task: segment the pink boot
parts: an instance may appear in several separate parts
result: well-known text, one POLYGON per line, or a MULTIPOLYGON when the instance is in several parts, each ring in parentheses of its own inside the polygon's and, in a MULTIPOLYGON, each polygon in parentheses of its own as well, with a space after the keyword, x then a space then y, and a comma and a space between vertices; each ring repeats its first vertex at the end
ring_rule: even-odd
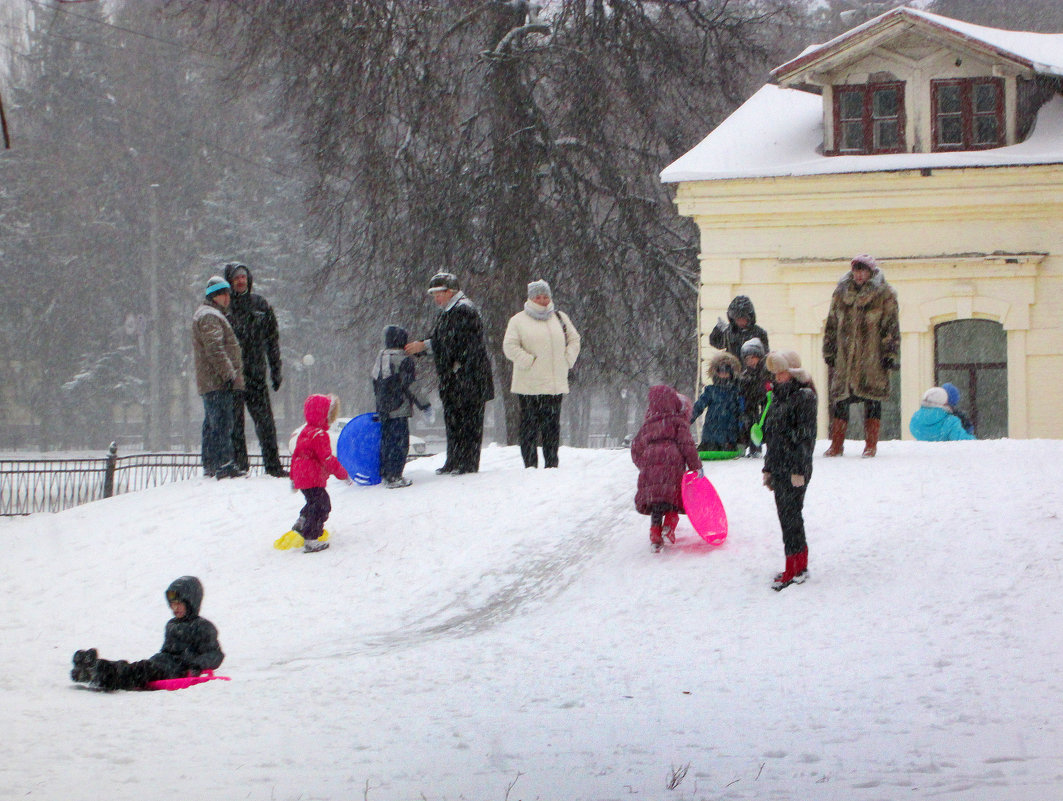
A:
POLYGON ((677 526, 679 518, 678 512, 666 512, 662 529, 662 535, 670 543, 675 544, 675 530, 677 526))
POLYGON ((662 530, 661 526, 651 525, 650 530, 650 540, 653 550, 658 551, 662 548, 663 544, 662 534, 662 530))
POLYGON ((793 583, 796 571, 797 555, 786 555, 786 565, 783 573, 776 575, 772 584, 772 590, 779 591, 793 583))

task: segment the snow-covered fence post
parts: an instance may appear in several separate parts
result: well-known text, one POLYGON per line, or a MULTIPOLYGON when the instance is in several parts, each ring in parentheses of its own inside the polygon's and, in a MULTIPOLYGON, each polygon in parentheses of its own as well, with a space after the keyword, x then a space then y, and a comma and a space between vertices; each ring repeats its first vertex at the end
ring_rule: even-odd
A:
POLYGON ((115 441, 112 441, 109 447, 105 469, 103 493, 103 498, 111 498, 114 494, 115 473, 117 461, 117 445, 115 441))

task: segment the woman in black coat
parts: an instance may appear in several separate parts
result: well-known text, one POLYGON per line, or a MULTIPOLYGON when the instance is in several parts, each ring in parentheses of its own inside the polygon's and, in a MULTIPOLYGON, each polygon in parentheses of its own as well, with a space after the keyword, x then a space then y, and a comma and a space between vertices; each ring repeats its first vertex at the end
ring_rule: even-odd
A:
POLYGON ((799 356, 794 351, 770 352, 766 358, 767 369, 774 374, 773 398, 764 423, 764 441, 766 453, 762 474, 764 485, 774 492, 777 511, 782 531, 786 560, 784 572, 776 576, 772 586, 777 591, 793 583, 802 583, 807 577, 808 554, 803 517, 804 496, 812 473, 812 463, 817 427, 817 396, 810 375, 802 368, 799 356))

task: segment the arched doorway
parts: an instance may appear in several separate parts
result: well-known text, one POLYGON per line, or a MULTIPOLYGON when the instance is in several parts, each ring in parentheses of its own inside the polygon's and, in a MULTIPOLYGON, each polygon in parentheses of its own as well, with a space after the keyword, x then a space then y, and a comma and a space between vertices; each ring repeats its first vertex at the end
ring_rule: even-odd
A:
POLYGON ((1007 336, 1001 324, 989 320, 964 319, 945 323, 935 326, 935 383, 938 387, 947 382, 954 384, 961 392, 960 407, 974 423, 976 436, 980 439, 1000 438, 1008 436, 1007 351, 1007 336))

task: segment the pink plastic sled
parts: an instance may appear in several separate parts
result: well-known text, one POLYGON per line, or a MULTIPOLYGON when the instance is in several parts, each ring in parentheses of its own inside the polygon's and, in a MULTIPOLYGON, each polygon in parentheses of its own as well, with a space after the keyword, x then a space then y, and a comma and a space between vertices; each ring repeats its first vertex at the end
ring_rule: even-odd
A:
POLYGON ((691 471, 684 475, 681 487, 683 503, 689 520, 701 538, 710 545, 719 545, 726 539, 728 531, 727 517, 723 504, 716 490, 708 478, 691 471))
POLYGON ((201 675, 170 679, 157 680, 150 682, 146 685, 146 689, 153 690, 166 690, 170 691, 183 689, 198 684, 213 680, 220 680, 229 681, 231 677, 220 676, 216 676, 212 670, 206 670, 201 675))

